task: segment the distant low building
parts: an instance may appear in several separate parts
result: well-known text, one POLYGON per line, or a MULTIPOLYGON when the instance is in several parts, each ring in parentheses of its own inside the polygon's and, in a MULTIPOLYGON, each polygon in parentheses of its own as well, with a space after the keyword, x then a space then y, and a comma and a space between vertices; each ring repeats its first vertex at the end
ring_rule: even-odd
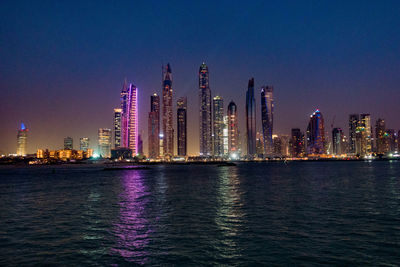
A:
POLYGON ((64 140, 64 149, 67 150, 72 150, 73 148, 73 138, 69 137, 65 137, 64 140))
POLYGON ((117 159, 121 160, 124 159, 128 159, 132 158, 132 150, 128 148, 118 148, 116 149, 112 149, 111 152, 111 159, 117 159))

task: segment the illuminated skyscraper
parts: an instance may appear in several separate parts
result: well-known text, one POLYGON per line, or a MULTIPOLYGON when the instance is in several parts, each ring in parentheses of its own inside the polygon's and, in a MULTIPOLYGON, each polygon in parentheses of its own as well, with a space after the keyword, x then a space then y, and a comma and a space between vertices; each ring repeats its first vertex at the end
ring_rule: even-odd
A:
POLYGON ((304 134, 300 129, 296 128, 295 128, 291 130, 291 140, 290 144, 291 150, 291 156, 296 158, 303 157, 304 155, 304 134))
POLYGON ((273 142, 272 138, 273 130, 273 121, 274 107, 273 90, 273 86, 263 86, 261 89, 261 109, 262 125, 264 144, 264 154, 268 155, 272 153, 273 147, 273 142))
POLYGON ((362 156, 368 155, 371 154, 372 150, 371 141, 372 137, 371 128, 371 121, 370 114, 360 114, 359 116, 359 120, 356 129, 356 154, 362 156))
POLYGON ((343 154, 345 150, 344 151, 343 142, 344 136, 343 132, 341 128, 334 128, 332 131, 332 135, 333 153, 335 155, 339 155, 343 154))
POLYGON ((180 97, 177 102, 177 140, 178 152, 178 156, 186 156, 187 154, 187 98, 185 97, 180 97))
POLYGON ((349 153, 351 154, 355 154, 356 152, 356 130, 358 126, 359 122, 359 114, 351 114, 349 117, 349 153))
POLYGON ((28 129, 25 127, 24 123, 21 123, 21 126, 17 134, 17 153, 15 153, 19 156, 24 156, 27 154, 26 150, 27 146, 27 137, 28 129))
POLYGON ((116 148, 116 149, 121 147, 121 135, 122 117, 122 109, 120 108, 115 108, 114 111, 114 148, 116 148))
POLYGON ((320 111, 318 109, 310 116, 310 120, 307 129, 307 153, 310 154, 325 154, 325 137, 324 120, 322 115, 320 111))
POLYGON ((73 138, 69 137, 65 137, 64 140, 64 150, 72 150, 73 148, 73 138))
POLYGON ((256 155, 256 110, 254 92, 254 78, 251 78, 248 83, 248 89, 246 93, 246 126, 247 148, 247 152, 248 156, 253 157, 256 155))
POLYGON ((234 157, 239 155, 238 154, 238 148, 239 150, 238 143, 239 145, 238 126, 237 107, 235 103, 231 101, 228 106, 227 114, 228 116, 228 143, 229 155, 234 157))
POLYGON ((101 128, 98 130, 98 147, 99 153, 103 158, 107 158, 111 157, 111 129, 101 128))
POLYGON ((121 132, 121 136, 122 140, 121 145, 122 147, 131 149, 134 156, 138 153, 138 104, 137 89, 135 85, 131 84, 127 86, 125 81, 121 95, 122 123, 121 132))
POLYGON ((121 117, 121 141, 120 143, 121 147, 128 148, 128 126, 129 110, 129 106, 128 101, 129 103, 128 94, 128 88, 127 81, 125 78, 121 94, 121 111, 122 109, 121 117))
POLYGON ((89 138, 85 137, 81 137, 83 138, 80 138, 80 150, 85 151, 83 152, 87 152, 87 151, 89 148, 89 138))
POLYGON ((162 92, 163 98, 162 115, 163 119, 162 123, 163 139, 163 155, 166 157, 172 157, 174 153, 174 141, 173 118, 173 99, 172 78, 172 74, 170 65, 168 63, 165 69, 163 67, 163 76, 162 87, 163 85, 162 92))
POLYGON ((228 120, 228 116, 224 116, 223 119, 224 124, 223 133, 223 140, 224 156, 227 156, 229 153, 229 141, 228 120))
POLYGON ((199 115, 200 147, 200 155, 207 156, 212 155, 212 130, 211 125, 212 127, 211 116, 211 91, 209 85, 209 74, 207 65, 203 62, 204 63, 200 66, 199 73, 199 106, 200 108, 199 115))
POLYGON ((222 97, 216 95, 213 99, 213 138, 214 156, 218 157, 222 157, 224 154, 223 134, 224 126, 224 116, 223 101, 222 97))
POLYGON ((155 158, 159 157, 160 153, 160 143, 159 139, 160 131, 160 100, 159 96, 155 93, 150 97, 150 108, 148 126, 148 149, 149 157, 151 158, 155 158))
POLYGON ((385 135, 386 131, 385 123, 384 119, 380 119, 380 117, 376 122, 375 130, 376 148, 376 152, 379 154, 384 154, 387 152, 388 152, 386 148, 387 146, 385 145, 386 141, 385 135))

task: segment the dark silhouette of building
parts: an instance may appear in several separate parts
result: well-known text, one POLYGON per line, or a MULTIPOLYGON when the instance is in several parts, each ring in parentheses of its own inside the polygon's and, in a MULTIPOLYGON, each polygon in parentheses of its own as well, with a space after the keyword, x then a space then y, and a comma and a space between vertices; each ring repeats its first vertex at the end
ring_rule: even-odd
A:
POLYGON ((177 140, 178 152, 178 156, 186 156, 187 154, 187 99, 186 97, 182 97, 178 99, 177 104, 177 140))
POLYGON ((251 157, 253 157, 257 154, 256 149, 256 107, 254 93, 254 78, 251 78, 248 83, 248 89, 246 93, 246 127, 247 133, 246 131, 247 141, 247 155, 251 157))

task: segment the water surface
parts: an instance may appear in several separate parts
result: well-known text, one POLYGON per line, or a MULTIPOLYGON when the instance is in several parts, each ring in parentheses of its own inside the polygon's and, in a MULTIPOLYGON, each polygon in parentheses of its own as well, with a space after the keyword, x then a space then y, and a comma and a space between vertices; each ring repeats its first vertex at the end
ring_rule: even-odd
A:
POLYGON ((354 265, 396 265, 400 263, 400 162, 292 162, 287 164, 281 163, 244 163, 234 167, 200 166, 153 166, 148 170, 103 171, 99 166, 45 166, 22 168, 0 167, 0 265, 62 264, 67 265, 125 265, 129 263, 152 265, 256 265, 260 264, 299 265, 354 265))

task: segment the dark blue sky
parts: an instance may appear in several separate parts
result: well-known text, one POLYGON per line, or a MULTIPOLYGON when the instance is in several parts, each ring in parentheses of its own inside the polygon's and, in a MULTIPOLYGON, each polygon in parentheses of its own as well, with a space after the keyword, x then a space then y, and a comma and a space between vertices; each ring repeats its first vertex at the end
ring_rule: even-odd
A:
MULTIPOLYGON (((139 125, 147 137, 147 115, 149 108, 149 95, 154 92, 161 93, 161 63, 171 62, 174 80, 174 103, 179 96, 187 96, 189 103, 189 153, 198 153, 198 68, 204 60, 210 69, 210 85, 213 96, 219 94, 225 99, 225 107, 231 99, 237 103, 240 113, 240 131, 244 134, 244 103, 248 79, 254 76, 258 94, 260 85, 273 85, 275 89, 275 133, 287 135, 292 127, 306 128, 309 116, 318 107, 324 115, 328 129, 335 115, 335 126, 347 129, 348 113, 371 113, 374 121, 379 117, 386 118, 388 128, 400 129, 400 15, 400 2, 396 1, 193 1, 83 1, 8 1, 2 0, 0 7, 0 153, 15 153, 17 127, 22 120, 30 130, 28 152, 33 152, 38 148, 61 148, 64 136, 73 136, 77 149, 79 137, 87 136, 91 138, 91 146, 97 147, 97 128, 112 127, 113 108, 119 106, 119 94, 125 77, 139 87, 140 109, 139 125)), ((257 127, 260 128, 260 98, 257 102, 257 127)))

